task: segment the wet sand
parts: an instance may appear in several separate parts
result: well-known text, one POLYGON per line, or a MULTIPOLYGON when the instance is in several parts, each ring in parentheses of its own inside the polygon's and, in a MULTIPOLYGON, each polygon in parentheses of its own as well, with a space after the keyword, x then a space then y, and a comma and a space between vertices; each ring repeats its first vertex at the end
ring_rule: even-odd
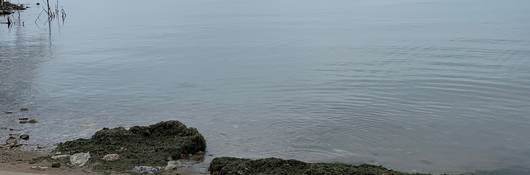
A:
POLYGON ((34 152, 18 150, 0 148, 0 174, 3 175, 92 175, 97 174, 84 169, 73 169, 61 167, 62 168, 53 168, 46 162, 31 164, 31 160, 38 157, 48 155, 44 152, 34 152))

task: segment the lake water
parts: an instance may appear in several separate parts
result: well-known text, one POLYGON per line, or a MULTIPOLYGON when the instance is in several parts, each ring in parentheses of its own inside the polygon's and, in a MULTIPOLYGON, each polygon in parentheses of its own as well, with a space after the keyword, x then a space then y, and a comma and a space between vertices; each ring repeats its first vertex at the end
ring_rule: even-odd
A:
MULTIPOLYGON (((530 164, 530 1, 526 0, 291 0, 252 1, 248 0, 178 0, 134 1, 126 0, 60 1, 68 14, 65 24, 53 23, 50 34, 46 23, 42 20, 35 22, 41 8, 26 0, 33 7, 20 14, 25 26, 8 27, 0 24, 0 111, 14 111, 28 106, 30 113, 0 114, 0 127, 13 127, 31 135, 30 144, 51 144, 73 138, 88 137, 99 128, 150 124, 163 120, 179 120, 200 130, 207 139, 209 153, 215 156, 233 156, 253 158, 270 157, 292 158, 306 161, 319 162, 373 163, 404 171, 447 172, 493 171, 499 174, 529 174, 530 164), (17 125, 17 116, 29 116, 39 119, 36 125, 17 125)), ((2 139, 10 131, 0 130, 2 139)))

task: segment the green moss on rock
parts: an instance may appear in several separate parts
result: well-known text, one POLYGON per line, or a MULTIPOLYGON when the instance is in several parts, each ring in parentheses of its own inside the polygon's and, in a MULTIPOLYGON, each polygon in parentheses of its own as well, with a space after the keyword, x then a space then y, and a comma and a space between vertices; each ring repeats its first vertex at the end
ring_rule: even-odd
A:
POLYGON ((86 152, 90 152, 91 156, 90 165, 96 170, 126 171, 131 169, 135 166, 141 165, 146 166, 165 166, 168 160, 175 160, 179 159, 184 155, 194 154, 206 150, 206 142, 203 136, 194 128, 189 128, 178 121, 167 121, 148 126, 135 126, 128 129, 120 127, 111 129, 105 128, 97 132, 89 139, 79 139, 62 143, 57 146, 54 152, 60 152, 64 154, 72 154, 86 152), (120 159, 113 161, 105 161, 101 159, 108 154, 119 154, 120 159))
MULTIPOLYGON (((255 160, 226 157, 219 158, 215 158, 211 163, 209 169, 212 175, 414 175, 412 174, 399 172, 387 169, 381 166, 369 165, 365 164, 361 165, 352 165, 337 163, 307 163, 296 160, 284 160, 276 158, 271 158, 255 160)), ((423 175, 421 174, 413 174, 416 175, 423 175)))

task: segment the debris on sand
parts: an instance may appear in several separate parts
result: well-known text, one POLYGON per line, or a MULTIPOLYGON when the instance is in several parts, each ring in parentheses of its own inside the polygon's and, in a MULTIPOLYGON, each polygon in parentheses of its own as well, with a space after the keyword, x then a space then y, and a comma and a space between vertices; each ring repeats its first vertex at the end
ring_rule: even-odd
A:
POLYGON ((100 170, 105 171, 109 170, 122 172, 129 171, 138 166, 165 167, 168 161, 181 159, 183 155, 195 154, 199 152, 204 152, 206 148, 206 142, 203 136, 194 128, 189 128, 179 121, 167 121, 148 126, 135 126, 128 129, 121 127, 111 129, 105 128, 96 132, 90 139, 79 139, 59 144, 54 151, 63 154, 73 154, 90 152, 91 157, 88 163, 96 171, 100 170), (117 157, 113 154, 119 155, 117 160, 113 160, 117 157), (112 161, 104 161, 112 157, 112 161))
MULTIPOLYGON (((209 170, 212 175, 291 175, 342 175, 346 174, 353 175, 414 175, 411 174, 399 172, 387 169, 381 166, 369 165, 365 164, 361 165, 352 165, 336 163, 307 163, 296 160, 284 160, 276 158, 271 158, 255 160, 226 157, 219 158, 215 158, 210 165, 209 170)), ((413 174, 416 175, 422 175, 420 174, 413 174)))

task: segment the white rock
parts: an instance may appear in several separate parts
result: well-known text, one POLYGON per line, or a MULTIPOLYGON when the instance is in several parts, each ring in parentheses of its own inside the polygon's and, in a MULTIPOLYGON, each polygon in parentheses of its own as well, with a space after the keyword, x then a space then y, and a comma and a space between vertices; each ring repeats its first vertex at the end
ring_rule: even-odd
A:
POLYGON ((86 153, 78 153, 71 156, 70 157, 70 162, 72 165, 81 167, 83 166, 89 161, 90 157, 90 153, 88 152, 86 153))
POLYGON ((106 161, 115 161, 120 159, 120 156, 117 154, 109 154, 105 155, 102 159, 106 161))
POLYGON ((179 164, 179 162, 177 161, 168 161, 167 166, 163 169, 167 171, 178 169, 177 168, 179 164))
POLYGON ((29 168, 36 170, 44 171, 48 169, 48 167, 42 166, 32 166, 29 168))

